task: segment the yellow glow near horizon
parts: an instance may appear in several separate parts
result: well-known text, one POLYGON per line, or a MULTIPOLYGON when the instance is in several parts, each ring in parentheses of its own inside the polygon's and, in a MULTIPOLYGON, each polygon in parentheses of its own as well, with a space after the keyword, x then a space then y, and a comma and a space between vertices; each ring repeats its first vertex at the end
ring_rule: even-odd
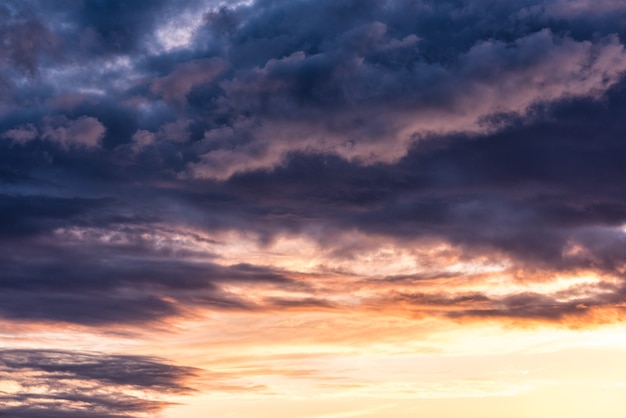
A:
MULTIPOLYGON (((337 235, 327 244, 299 235, 281 235, 269 243, 249 235, 226 231, 209 237, 197 231, 157 228, 140 236, 145 244, 177 253, 201 266, 203 262, 228 268, 250 264, 279 274, 286 282, 215 279, 215 292, 246 302, 248 308, 228 309, 215 305, 184 305, 175 294, 159 296, 182 310, 180 315, 149 324, 144 328, 107 326, 95 333, 91 327, 55 326, 53 331, 43 324, 0 323, 5 348, 45 347, 161 357, 173 364, 197 367, 200 371, 191 385, 199 391, 191 396, 164 395, 160 400, 182 404, 165 410, 166 418, 203 418, 209 415, 219 418, 406 417, 424 414, 437 417, 456 416, 461 405, 476 409, 466 411, 469 417, 495 417, 504 410, 514 411, 511 416, 550 417, 536 408, 523 405, 552 397, 562 400, 565 394, 589 393, 608 402, 626 390, 623 377, 626 372, 626 324, 621 323, 621 305, 581 306, 565 312, 557 323, 531 313, 543 303, 566 304, 601 296, 619 286, 622 278, 590 269, 566 273, 526 271, 501 255, 476 252, 470 255, 448 243, 429 241, 401 242, 353 232, 337 235), (531 314, 526 317, 480 315, 501 309, 516 309, 516 303, 531 314)), ((69 242, 96 241, 106 246, 132 242, 124 232, 112 233, 94 228, 57 229, 56 234, 69 242)), ((10 380, 0 388, 6 392, 20 391, 10 380)), ((584 250, 569 246, 566 252, 574 257, 584 250)), ((574 407, 565 416, 582 417, 574 407)))

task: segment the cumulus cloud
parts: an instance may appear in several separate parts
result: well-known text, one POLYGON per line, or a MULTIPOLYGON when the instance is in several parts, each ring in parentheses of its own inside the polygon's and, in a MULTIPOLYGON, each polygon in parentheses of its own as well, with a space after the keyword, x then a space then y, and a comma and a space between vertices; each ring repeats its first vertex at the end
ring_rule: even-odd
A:
POLYGON ((69 120, 63 117, 56 119, 48 119, 41 135, 42 139, 54 142, 64 148, 77 147, 91 148, 98 147, 106 131, 105 127, 97 118, 86 116, 73 120, 69 120))
MULTIPOLYGON (((130 6, 115 2, 108 5, 78 6, 63 16, 48 5, 41 10, 68 24, 73 21, 82 47, 57 25, 49 26, 66 48, 76 47, 61 57, 79 62, 94 57, 89 75, 73 65, 46 63, 35 88, 42 102, 52 104, 55 111, 88 109, 74 128, 86 130, 75 136, 69 127, 52 126, 41 131, 44 137, 67 145, 71 143, 93 148, 103 134, 90 117, 107 126, 105 142, 110 145, 129 144, 136 151, 149 145, 144 133, 205 141, 176 150, 182 158, 173 169, 177 174, 222 180, 236 174, 279 167, 294 153, 332 154, 360 164, 392 163, 405 156, 421 137, 454 133, 484 133, 501 128, 515 118, 528 120, 539 106, 579 97, 598 98, 619 80, 626 67, 626 55, 618 37, 619 26, 604 26, 600 34, 575 33, 568 25, 585 26, 575 21, 550 21, 550 10, 563 6, 564 2, 510 2, 504 5, 489 1, 469 4, 418 2, 372 2, 360 3, 304 2, 294 5, 287 2, 239 3, 207 10, 202 25, 194 25, 178 52, 150 50, 166 15, 172 14, 171 5, 165 1, 145 6, 130 6), (58 107, 72 98, 85 98, 97 93, 98 105, 78 102, 58 107), (111 113, 117 102, 130 112, 125 122, 111 113), (447 27, 461 30, 437 31, 431 22, 446 22, 447 27), (60 95, 50 97, 51 85, 64 84, 60 95), (154 101, 155 95, 172 108, 166 109, 154 101), (131 23, 134 29, 118 26, 121 20, 131 23)), ((199 6, 193 2, 184 2, 181 17, 199 6)), ((611 18, 612 7, 588 19, 611 18)), ((150 145, 170 154, 172 148, 150 141, 150 145)), ((579 10, 585 2, 567 2, 567 6, 579 10)))
MULTIPOLYGON (((219 39, 232 63, 233 71, 219 83, 224 92, 211 91, 217 107, 215 114, 232 121, 206 129, 204 137, 212 140, 202 148, 211 148, 188 166, 193 176, 223 180, 236 173, 273 168, 285 162, 289 155, 298 152, 332 154, 360 163, 391 163, 403 157, 419 138, 433 134, 464 133, 483 133, 501 127, 507 119, 497 119, 496 115, 517 115, 523 118, 538 105, 580 97, 597 98, 618 81, 626 68, 626 55, 618 38, 611 34, 591 40, 574 39, 557 28, 515 33, 502 37, 481 37, 480 31, 468 32, 465 39, 456 39, 409 25, 400 18, 403 13, 416 11, 403 2, 381 6, 369 3, 358 11, 348 4, 341 6, 354 12, 354 19, 317 26, 310 22, 299 28, 292 23, 313 6, 307 3, 294 7, 278 2, 255 15, 256 5, 220 9, 207 15, 207 30, 219 39), (278 27, 291 35, 290 42, 278 32, 269 30, 279 13, 294 17, 280 21, 278 27), (448 57, 429 57, 431 45, 438 43, 450 48, 448 57), (267 35, 259 39, 253 35, 267 30, 267 35)), ((462 20, 443 6, 428 9, 425 3, 420 11, 432 18, 449 19, 452 25, 462 20)), ((512 3, 508 19, 533 20, 528 15, 516 14, 516 5, 512 3)), ((478 10, 468 6, 463 12, 468 20, 479 19, 478 10)), ((324 3, 318 6, 322 13, 334 11, 333 7, 324 3)), ((154 83, 176 79, 173 74, 154 83)), ((479 22, 487 28, 494 23, 488 20, 479 22)))
POLYGON ((134 152, 138 152, 142 149, 154 143, 155 141, 155 135, 149 131, 143 130, 138 130, 132 137, 132 149, 134 152))
MULTIPOLYGON (((254 132, 240 131, 241 121, 233 123, 234 135, 251 137, 250 144, 226 150, 214 150, 202 156, 199 164, 192 165, 192 172, 202 177, 223 178, 234 173, 264 168, 270 169, 283 162, 289 153, 298 152, 332 153, 362 163, 393 162, 404 156, 418 137, 456 132, 474 133, 492 130, 495 125, 483 123, 492 115, 513 113, 522 116, 534 105, 581 96, 598 97, 619 79, 626 67, 626 53, 616 37, 609 37, 596 44, 553 35, 549 30, 543 30, 508 43, 494 40, 481 41, 456 58, 450 67, 415 59, 411 67, 385 68, 375 61, 369 63, 367 54, 359 55, 360 51, 377 51, 376 47, 367 45, 368 37, 347 49, 312 55, 299 51, 287 57, 269 60, 264 66, 248 70, 240 77, 224 83, 226 91, 224 102, 241 114, 262 115, 254 132), (261 155, 252 150, 263 149, 261 155)), ((380 24, 363 31, 359 36, 381 36, 385 28, 380 24)))

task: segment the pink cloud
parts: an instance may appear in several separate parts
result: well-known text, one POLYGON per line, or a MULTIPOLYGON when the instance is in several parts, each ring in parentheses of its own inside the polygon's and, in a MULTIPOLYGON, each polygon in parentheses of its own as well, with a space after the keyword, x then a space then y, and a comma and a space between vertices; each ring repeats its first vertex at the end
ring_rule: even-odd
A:
POLYGON ((24 126, 6 131, 2 136, 2 138, 10 139, 15 142, 23 144, 27 142, 35 139, 38 135, 37 129, 31 124, 24 126))
POLYGON ((523 117, 533 105, 575 97, 599 98, 608 88, 617 82, 626 70, 626 53, 617 36, 609 36, 594 43, 554 35, 550 30, 543 30, 517 40, 512 44, 491 40, 478 43, 458 59, 458 65, 449 67, 433 64, 423 63, 393 80, 383 77, 375 67, 356 57, 341 64, 341 71, 332 74, 328 84, 341 83, 343 93, 361 106, 339 107, 332 113, 320 113, 314 109, 307 112, 291 101, 292 76, 312 66, 330 65, 332 58, 321 54, 309 56, 302 52, 272 61, 222 85, 228 94, 223 103, 251 115, 273 112, 271 117, 257 123, 255 117, 237 121, 228 132, 222 129, 206 132, 205 138, 221 144, 237 143, 236 138, 253 138, 246 145, 227 149, 212 149, 189 167, 192 176, 224 180, 233 174, 260 169, 271 169, 283 163, 287 155, 297 152, 334 154, 361 164, 392 163, 405 156, 412 144, 421 137, 434 134, 467 133, 472 134, 493 132, 503 126, 487 122, 492 114, 512 113, 523 117), (398 89, 413 90, 414 94, 396 102, 392 97, 377 97, 377 91, 394 91, 398 89))
POLYGON ((229 67, 226 62, 220 58, 214 57, 215 58, 197 60, 181 64, 169 75, 154 80, 151 87, 152 92, 162 97, 168 102, 179 105, 184 104, 187 96, 195 86, 212 82, 223 72, 229 67))
POLYGON ((64 117, 57 120, 48 120, 48 125, 43 129, 42 138, 60 144, 63 148, 78 147, 94 148, 99 146, 100 140, 105 136, 106 128, 97 118, 84 116, 74 120, 69 120, 64 117))

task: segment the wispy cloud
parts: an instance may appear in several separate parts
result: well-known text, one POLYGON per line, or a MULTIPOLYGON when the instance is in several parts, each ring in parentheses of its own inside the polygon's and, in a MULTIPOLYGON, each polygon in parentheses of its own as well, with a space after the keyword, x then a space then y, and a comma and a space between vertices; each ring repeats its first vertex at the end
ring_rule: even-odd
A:
POLYGON ((191 391, 184 382, 196 374, 195 369, 170 365, 157 358, 134 356, 118 356, 100 353, 40 350, 2 350, 0 354, 0 373, 2 377, 0 388, 0 414, 17 417, 76 417, 80 416, 99 417, 137 417, 150 415, 158 412, 169 404, 160 397, 175 394, 185 394, 191 391))

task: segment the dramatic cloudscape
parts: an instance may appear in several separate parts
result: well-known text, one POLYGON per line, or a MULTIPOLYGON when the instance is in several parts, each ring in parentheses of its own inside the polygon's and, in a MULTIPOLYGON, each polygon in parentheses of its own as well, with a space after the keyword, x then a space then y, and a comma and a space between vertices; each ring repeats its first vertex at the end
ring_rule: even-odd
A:
POLYGON ((619 0, 4 0, 0 2, 0 418, 351 418, 465 417, 474 418, 623 417, 626 376, 626 3, 619 0))

